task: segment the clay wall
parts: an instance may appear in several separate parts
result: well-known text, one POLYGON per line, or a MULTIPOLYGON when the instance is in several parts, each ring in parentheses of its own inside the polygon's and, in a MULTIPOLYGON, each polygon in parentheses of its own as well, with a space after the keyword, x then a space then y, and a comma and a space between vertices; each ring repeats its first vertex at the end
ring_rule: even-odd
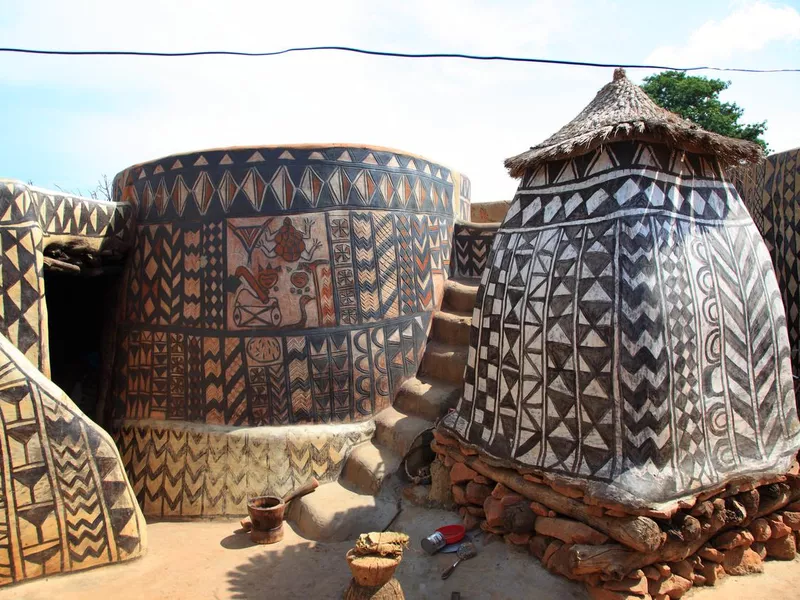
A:
POLYGON ((741 195, 770 252, 786 310, 794 373, 800 375, 800 276, 798 272, 798 253, 800 249, 800 212, 797 207, 800 200, 800 147, 788 151, 771 155, 760 164, 733 170, 731 178, 741 195))
POLYGON ((381 148, 302 146, 217 150, 175 156, 133 167, 116 176, 116 197, 135 206, 138 219, 135 246, 129 259, 119 319, 116 396, 118 415, 126 419, 178 420, 219 425, 252 426, 361 421, 389 405, 400 383, 417 372, 432 313, 440 304, 449 267, 454 217, 469 208, 468 180, 451 170, 422 158, 381 148))
MULTIPOLYGON (((56 245, 76 251, 100 252, 113 248, 122 251, 126 246, 131 207, 67 196, 34 188, 16 181, 0 180, 0 389, 0 585, 127 560, 142 555, 146 546, 145 523, 110 435, 84 415, 72 401, 45 375, 50 373, 48 328, 43 273, 46 246, 56 245)), ((67 338, 56 343, 69 345, 67 338)))

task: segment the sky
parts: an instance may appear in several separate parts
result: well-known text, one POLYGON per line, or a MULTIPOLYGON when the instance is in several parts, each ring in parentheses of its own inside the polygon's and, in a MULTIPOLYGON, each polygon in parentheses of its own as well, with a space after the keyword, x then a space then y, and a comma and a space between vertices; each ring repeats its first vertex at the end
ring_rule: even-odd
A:
MULTIPOLYGON (((537 144, 574 117, 612 77, 612 69, 438 59, 414 60, 322 52, 263 58, 203 57, 196 58, 52 57, 0 54, 0 176, 86 194, 104 174, 110 178, 127 166, 174 153, 233 145, 352 142, 388 146, 415 153, 465 173, 472 180, 473 202, 511 199, 517 184, 503 169, 503 160, 537 144)), ((385 51, 491 54, 612 63, 646 63, 680 67, 700 65, 748 68, 800 68, 800 0, 777 2, 714 0, 629 1, 625 0, 339 0, 333 1, 139 0, 135 2, 72 0, 0 0, 0 45, 7 47, 167 51, 224 50, 265 51, 308 45, 345 45, 385 51)), ((732 82, 721 98, 744 107, 743 122, 767 121, 766 141, 774 152, 800 147, 800 73, 753 74, 700 72, 732 82)), ((635 83, 655 71, 629 69, 628 75, 635 83)))

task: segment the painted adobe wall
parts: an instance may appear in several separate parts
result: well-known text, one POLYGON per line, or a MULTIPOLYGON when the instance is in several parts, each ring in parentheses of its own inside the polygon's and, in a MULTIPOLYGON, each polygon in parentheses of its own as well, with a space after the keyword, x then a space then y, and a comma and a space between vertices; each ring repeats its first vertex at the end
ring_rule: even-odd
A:
POLYGON ((770 252, 779 283, 788 320, 788 327, 794 372, 800 375, 800 271, 799 267, 800 239, 800 211, 797 206, 800 201, 800 148, 772 155, 760 164, 733 170, 731 176, 744 201, 770 252))
POLYGON ((376 146, 306 146, 210 149, 133 166, 115 177, 115 197, 132 205, 137 214, 136 241, 127 264, 117 335, 115 405, 120 424, 117 438, 136 492, 148 515, 243 514, 245 495, 293 489, 314 475, 323 480, 337 477, 349 448, 372 435, 372 415, 389 406, 402 381, 415 375, 424 349, 432 313, 440 306, 449 269, 454 218, 469 214, 469 182, 464 176, 424 158, 376 146), (277 459, 260 460, 264 451, 277 459))
POLYGON ((0 334, 0 526, 0 585, 127 560, 142 555, 146 546, 145 523, 121 464, 120 456, 110 437, 80 411, 66 395, 44 375, 49 372, 47 316, 43 275, 44 248, 51 243, 69 244, 95 250, 107 247, 125 248, 131 207, 67 196, 36 189, 16 181, 0 180, 0 334))
POLYGON ((484 270, 495 235, 510 206, 510 201, 496 201, 494 202, 472 203, 470 207, 470 222, 457 221, 453 232, 453 257, 451 261, 451 276, 461 278, 479 278, 484 270))
POLYGON ((133 211, 127 205, 96 201, 35 188, 14 180, 0 179, 0 254, 4 258, 0 264, 0 333, 6 337, 46 376, 50 370, 47 340, 47 310, 44 302, 43 265, 43 249, 51 244, 78 244, 82 247, 98 251, 102 248, 124 252, 128 248, 130 240, 129 226, 133 211))
POLYGON ((453 235, 453 256, 451 262, 451 276, 459 278, 479 278, 485 269, 494 238, 501 223, 476 223, 456 222, 453 235))
POLYGON ((769 255, 735 188, 723 178, 715 161, 641 142, 617 142, 570 160, 549 162, 524 176, 514 201, 498 233, 478 291, 463 396, 456 411, 442 421, 447 429, 486 460, 576 486, 593 498, 633 508, 666 506, 737 479, 753 480, 786 473, 800 445, 800 427, 795 406, 784 311, 769 255))
POLYGON ((454 216, 469 200, 460 195, 465 179, 446 168, 417 157, 379 148, 300 147, 215 150, 175 156, 130 168, 116 177, 116 196, 134 205, 138 216, 136 240, 128 266, 120 316, 119 373, 125 384, 117 387, 119 414, 128 419, 167 419, 220 425, 251 426, 360 421, 388 406, 399 383, 416 372, 432 312, 440 304, 449 261, 454 216))

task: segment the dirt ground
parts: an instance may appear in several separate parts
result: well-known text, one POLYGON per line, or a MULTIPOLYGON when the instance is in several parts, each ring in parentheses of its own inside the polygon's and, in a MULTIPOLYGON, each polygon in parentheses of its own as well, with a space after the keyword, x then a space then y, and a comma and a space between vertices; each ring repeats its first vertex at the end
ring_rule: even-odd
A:
MULTIPOLYGON (((284 541, 271 546, 256 546, 251 543, 247 534, 234 533, 239 527, 237 520, 183 522, 155 522, 148 524, 149 550, 145 557, 131 562, 75 574, 53 577, 8 588, 0 592, 1 598, 33 600, 112 600, 296 599, 339 599, 351 578, 344 556, 352 542, 321 544, 304 539, 287 526, 284 541)), ((582 586, 550 574, 533 558, 498 541, 485 545, 477 538, 479 556, 461 564, 448 580, 442 581, 439 574, 454 560, 454 554, 428 557, 419 547, 419 540, 440 525, 457 522, 458 516, 450 512, 422 509, 411 506, 404 509, 391 529, 409 533, 412 542, 396 572, 408 599, 449 599, 452 591, 459 591, 463 600, 477 599, 498 600, 532 598, 539 600, 586 600, 587 596, 582 586)), ((790 562, 767 562, 765 574, 742 577, 728 577, 716 588, 700 588, 685 597, 695 600, 763 599, 768 600, 800 598, 800 559, 790 562)))

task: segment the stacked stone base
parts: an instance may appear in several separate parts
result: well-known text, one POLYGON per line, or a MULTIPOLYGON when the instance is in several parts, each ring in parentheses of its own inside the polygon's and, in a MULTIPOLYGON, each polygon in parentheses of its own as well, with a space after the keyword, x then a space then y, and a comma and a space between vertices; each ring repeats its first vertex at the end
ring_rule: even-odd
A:
MULTIPOLYGON (((729 486, 702 494, 667 511, 642 510, 634 513, 621 506, 598 503, 578 490, 532 474, 520 474, 514 470, 490 464, 489 460, 441 431, 436 431, 432 449, 438 454, 432 473, 448 478, 453 500, 468 530, 478 527, 537 557, 549 571, 586 584, 590 597, 599 600, 663 600, 679 598, 694 586, 713 586, 723 577, 762 572, 765 559, 793 560, 800 544, 800 469, 796 462, 789 473, 760 482, 729 486)), ((447 485, 444 481, 433 481, 434 487, 447 485)))

